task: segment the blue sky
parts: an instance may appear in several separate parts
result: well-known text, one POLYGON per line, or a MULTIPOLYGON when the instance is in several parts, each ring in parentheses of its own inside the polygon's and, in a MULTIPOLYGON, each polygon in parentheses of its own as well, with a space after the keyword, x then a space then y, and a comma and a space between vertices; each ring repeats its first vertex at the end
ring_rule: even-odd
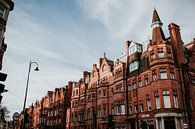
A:
POLYGON ((164 0, 160 2, 155 0, 55 0, 27 0, 23 1, 19 0, 15 0, 15 9, 10 13, 6 33, 6 40, 8 47, 4 57, 3 67, 3 71, 9 74, 6 83, 6 88, 10 91, 3 94, 3 105, 7 106, 11 113, 18 112, 22 110, 24 98, 24 91, 26 83, 29 61, 37 61, 39 64, 40 72, 36 72, 32 71, 30 78, 29 89, 27 101, 27 106, 29 105, 37 99, 40 100, 42 96, 46 95, 48 90, 52 90, 56 87, 61 87, 66 85, 68 80, 79 80, 82 76, 82 71, 86 70, 90 71, 94 63, 98 63, 98 59, 106 52, 107 57, 113 60, 120 57, 124 49, 126 39, 127 40, 133 40, 141 43, 147 41, 151 36, 151 21, 153 8, 156 8, 164 25, 163 28, 166 36, 168 36, 168 24, 173 22, 181 26, 181 32, 184 42, 190 42, 195 36, 195 7, 194 9, 195 1, 191 0, 164 0))

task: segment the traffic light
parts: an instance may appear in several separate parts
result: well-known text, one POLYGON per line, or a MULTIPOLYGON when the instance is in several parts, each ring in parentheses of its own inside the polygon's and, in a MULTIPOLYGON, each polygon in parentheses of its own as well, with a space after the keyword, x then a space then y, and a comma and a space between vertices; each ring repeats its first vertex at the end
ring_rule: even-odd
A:
MULTIPOLYGON (((5 89, 5 85, 1 83, 0 84, 0 102, 1 104, 2 97, 1 93, 8 91, 6 90, 5 89)), ((3 73, 0 72, 0 81, 4 82, 6 80, 7 76, 7 74, 3 73)))

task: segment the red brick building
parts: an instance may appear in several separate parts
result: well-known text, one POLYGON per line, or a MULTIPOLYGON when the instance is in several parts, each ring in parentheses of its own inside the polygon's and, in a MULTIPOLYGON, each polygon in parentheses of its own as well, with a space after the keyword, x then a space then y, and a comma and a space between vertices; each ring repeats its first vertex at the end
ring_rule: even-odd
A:
POLYGON ((46 96, 43 97, 40 101, 36 101, 34 104, 34 107, 33 105, 28 108, 25 109, 26 113, 25 123, 25 128, 28 129, 32 128, 39 129, 65 129, 66 127, 66 116, 67 108, 70 108, 70 100, 72 92, 72 82, 68 82, 68 85, 64 87, 59 88, 55 88, 55 90, 53 91, 48 91, 46 96))
POLYGON ((148 41, 148 44, 146 50, 144 50, 142 44, 131 41, 127 41, 126 46, 126 61, 124 62, 119 60, 113 61, 109 60, 104 54, 104 57, 99 59, 99 68, 95 63, 93 66, 91 72, 84 72, 82 78, 77 82, 73 83, 73 86, 71 100, 71 107, 68 111, 67 129, 105 129, 109 128, 124 129, 182 129, 187 126, 190 129, 195 129, 195 110, 194 112, 195 104, 195 38, 192 42, 185 44, 182 40, 179 26, 173 23, 168 25, 169 37, 165 37, 162 27, 162 23, 156 10, 154 8, 152 20, 152 39, 148 41))

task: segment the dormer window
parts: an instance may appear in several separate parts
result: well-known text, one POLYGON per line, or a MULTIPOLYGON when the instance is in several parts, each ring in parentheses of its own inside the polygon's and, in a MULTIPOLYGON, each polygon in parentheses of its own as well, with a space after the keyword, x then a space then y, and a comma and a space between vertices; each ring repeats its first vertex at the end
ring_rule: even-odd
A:
POLYGON ((90 79, 89 75, 87 75, 87 77, 85 79, 85 83, 89 83, 90 79))
POLYGON ((158 58, 164 58, 164 53, 163 48, 158 48, 158 58))
POLYGON ((132 72, 138 69, 139 67, 139 61, 135 61, 129 64, 129 72, 132 72))
POLYGON ((140 53, 142 52, 142 45, 134 42, 132 42, 132 44, 130 46, 129 51, 129 55, 131 55, 137 52, 140 53))

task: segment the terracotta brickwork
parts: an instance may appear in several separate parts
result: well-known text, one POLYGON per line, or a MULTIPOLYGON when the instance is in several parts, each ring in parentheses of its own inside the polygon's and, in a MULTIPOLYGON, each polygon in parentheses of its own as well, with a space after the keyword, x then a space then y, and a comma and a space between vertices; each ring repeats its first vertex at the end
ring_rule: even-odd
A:
POLYGON ((162 27, 162 23, 156 10, 153 11, 152 26, 152 39, 148 40, 146 50, 142 44, 132 41, 126 41, 125 55, 124 59, 112 61, 106 57, 106 54, 99 59, 99 64, 94 64, 92 67, 90 72, 84 71, 83 73, 83 77, 76 82, 69 82, 65 88, 57 88, 53 91, 48 91, 47 95, 35 103, 33 109, 32 107, 28 109, 28 113, 33 113, 29 125, 33 125, 34 128, 52 128, 81 129, 184 129, 185 126, 189 129, 195 129, 195 38, 192 42, 184 44, 181 37, 179 26, 173 23, 168 25, 169 36, 165 37, 162 27))
POLYGON ((27 117, 25 123, 25 128, 29 129, 31 128, 40 129, 38 128, 45 129, 62 129, 66 128, 66 113, 68 108, 70 108, 70 100, 72 92, 72 82, 68 82, 68 85, 64 87, 59 88, 55 88, 55 90, 53 91, 48 91, 46 96, 43 97, 40 101, 36 101, 35 104, 26 109, 27 113, 27 117))
POLYGON ((105 56, 99 59, 99 65, 94 64, 92 68, 91 72, 83 72, 83 78, 73 84, 73 87, 71 101, 71 107, 68 114, 67 129, 105 129, 109 128, 124 129, 136 129, 140 128, 145 129, 183 129, 186 124, 193 129, 195 126, 195 114, 194 110, 195 104, 195 57, 195 39, 190 43, 184 45, 181 36, 179 26, 173 23, 169 24, 168 28, 170 37, 165 37, 162 28, 162 23, 156 10, 154 9, 152 21, 152 40, 149 40, 146 50, 143 50, 142 44, 131 41, 128 41, 126 45, 126 56, 125 61, 118 60, 112 61, 105 56))

